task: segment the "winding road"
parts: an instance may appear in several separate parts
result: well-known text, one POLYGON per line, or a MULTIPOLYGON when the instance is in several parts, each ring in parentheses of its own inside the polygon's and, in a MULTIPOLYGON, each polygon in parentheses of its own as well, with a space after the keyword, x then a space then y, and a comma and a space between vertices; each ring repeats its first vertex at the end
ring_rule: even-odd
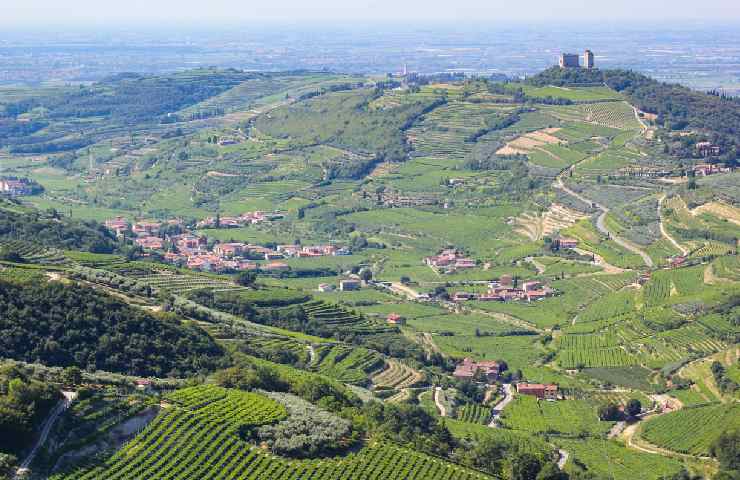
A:
POLYGON ((439 398, 439 396, 442 392, 442 387, 438 386, 436 386, 434 392, 434 400, 437 407, 442 417, 447 417, 447 412, 445 407, 442 403, 439 398))
POLYGON ((690 253, 686 248, 679 244, 667 231, 662 220, 661 211, 662 205, 667 195, 663 194, 660 198, 658 202, 657 212, 658 214, 660 232, 675 248, 681 252, 682 256, 686 256, 690 253))
POLYGON ((38 439, 31 450, 25 458, 16 472, 13 480, 19 480, 25 477, 30 472, 29 468, 39 450, 45 443, 55 422, 61 414, 69 408, 71 404, 77 396, 77 392, 63 391, 62 393, 64 397, 49 414, 43 424, 40 435, 38 439))
POLYGON ((640 256, 648 267, 654 267, 654 262, 647 253, 632 243, 626 240, 621 238, 608 230, 605 223, 605 219, 610 210, 605 206, 591 200, 572 190, 564 184, 563 177, 574 169, 574 165, 559 174, 556 179, 556 183, 555 187, 585 203, 601 210, 602 212, 597 219, 596 226, 599 231, 607 236, 616 243, 625 249, 640 256))
POLYGON ((503 410, 513 399, 512 384, 503 384, 504 398, 495 405, 492 410, 493 412, 492 418, 488 425, 489 427, 493 428, 497 428, 497 423, 501 413, 503 410))

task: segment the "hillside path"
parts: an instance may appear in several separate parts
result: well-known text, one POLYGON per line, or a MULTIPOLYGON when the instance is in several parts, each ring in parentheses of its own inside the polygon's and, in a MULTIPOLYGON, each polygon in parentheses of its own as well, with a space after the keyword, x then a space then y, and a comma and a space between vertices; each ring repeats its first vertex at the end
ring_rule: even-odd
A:
POLYGON ((559 458, 557 463, 558 469, 563 470, 566 464, 569 457, 569 453, 565 450, 561 449, 558 450, 559 458))
POLYGON ((681 252, 682 256, 686 256, 690 253, 686 248, 681 245, 669 234, 665 228, 664 223, 662 219, 661 212, 662 206, 666 196, 664 193, 660 198, 658 204, 658 210, 659 226, 661 234, 678 250, 681 252))
POLYGON ((77 396, 77 392, 63 391, 62 393, 64 397, 49 414, 43 423, 40 435, 33 447, 21 464, 17 470, 13 480, 24 478, 30 470, 29 468, 39 450, 45 443, 55 422, 61 414, 69 408, 71 404, 77 396))
POLYGON ((489 427, 493 428, 497 428, 497 423, 500 416, 503 410, 513 399, 512 384, 503 384, 504 398, 494 406, 492 410, 493 412, 491 420, 488 425, 489 427))
POLYGON ((439 398, 439 396, 442 390, 442 387, 438 386, 436 386, 434 392, 434 401, 442 417, 447 417, 447 412, 445 407, 442 403, 439 398))

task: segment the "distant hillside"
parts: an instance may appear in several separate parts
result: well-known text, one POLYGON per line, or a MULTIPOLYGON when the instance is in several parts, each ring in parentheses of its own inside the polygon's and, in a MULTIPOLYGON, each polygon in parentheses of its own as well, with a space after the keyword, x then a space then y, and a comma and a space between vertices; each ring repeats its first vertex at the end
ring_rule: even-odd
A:
POLYGON ((58 216, 53 213, 43 213, 39 212, 23 213, 0 208, 0 240, 16 240, 31 241, 42 244, 47 248, 76 249, 97 253, 112 253, 117 247, 116 239, 110 231, 97 222, 89 221, 75 220, 58 216))
POLYGON ((528 84, 539 86, 551 85, 560 86, 603 83, 627 96, 631 103, 643 111, 657 115, 656 123, 670 130, 694 129, 705 132, 712 141, 724 147, 724 151, 740 148, 740 100, 696 91, 680 85, 661 82, 636 72, 623 70, 610 70, 564 69, 554 67, 526 80, 528 84))

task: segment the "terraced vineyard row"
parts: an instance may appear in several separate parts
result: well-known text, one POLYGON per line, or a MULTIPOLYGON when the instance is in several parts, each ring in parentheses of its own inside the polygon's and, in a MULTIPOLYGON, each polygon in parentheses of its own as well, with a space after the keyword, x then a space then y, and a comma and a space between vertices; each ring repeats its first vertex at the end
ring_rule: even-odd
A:
POLYGON ((359 384, 364 384, 368 382, 371 373, 382 368, 384 364, 384 359, 380 354, 374 351, 358 347, 353 347, 341 345, 323 345, 315 348, 316 356, 310 367, 318 372, 346 383, 359 384))
POLYGON ((166 409, 135 438, 104 463, 82 467, 68 473, 53 476, 51 480, 131 480, 135 479, 160 480, 192 479, 225 480, 229 479, 250 480, 268 478, 273 480, 326 479, 336 480, 353 479, 410 479, 481 480, 493 477, 416 452, 386 443, 374 442, 355 452, 342 457, 306 460, 292 460, 270 454, 264 450, 240 440, 237 430, 239 425, 269 423, 285 416, 285 411, 281 405, 261 395, 221 389, 217 387, 194 387, 197 389, 174 393, 171 398, 181 403, 166 409))
POLYGON ((337 329, 346 329, 350 330, 355 334, 362 335, 395 332, 395 328, 381 322, 371 320, 349 311, 340 306, 327 303, 320 301, 312 301, 303 305, 303 309, 311 319, 322 324, 330 326, 337 329))
POLYGON ((415 370, 397 360, 388 359, 388 368, 372 377, 372 382, 376 387, 401 389, 410 387, 421 381, 424 377, 422 373, 415 370))
POLYGON ((580 105, 579 107, 584 113, 587 121, 622 130, 638 130, 642 127, 635 116, 633 108, 627 102, 605 102, 601 103, 597 103, 580 105))
POLYGON ((36 263, 54 265, 62 265, 70 262, 61 251, 51 248, 29 242, 18 240, 6 240, 0 242, 0 250, 4 250, 16 253, 25 261, 31 263, 36 263))
POLYGON ((241 287, 229 282, 199 275, 179 275, 168 273, 161 273, 157 274, 152 274, 141 277, 140 280, 145 282, 154 288, 175 293, 184 293, 189 291, 207 288, 215 292, 228 291, 245 291, 250 289, 245 287, 241 287))

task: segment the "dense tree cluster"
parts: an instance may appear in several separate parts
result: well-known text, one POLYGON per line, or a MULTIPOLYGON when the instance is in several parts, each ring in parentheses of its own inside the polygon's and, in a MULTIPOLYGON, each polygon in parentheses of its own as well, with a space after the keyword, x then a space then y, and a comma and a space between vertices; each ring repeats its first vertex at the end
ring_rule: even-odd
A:
POLYGON ((16 366, 3 366, 0 370, 0 478, 4 478, 2 474, 7 474, 14 461, 13 455, 16 455, 33 440, 34 431, 49 411, 61 397, 59 390, 47 383, 39 380, 16 366))
POLYGON ((274 453, 295 458, 313 458, 334 455, 340 453, 357 440, 351 438, 351 422, 319 408, 297 396, 287 393, 265 392, 266 395, 284 405, 288 413, 288 417, 284 420, 277 423, 259 426, 245 426, 240 429, 240 435, 249 441, 259 444, 265 442, 274 453))
POLYGON ((195 326, 183 325, 174 316, 167 314, 154 315, 83 286, 62 284, 54 282, 39 284, 16 284, 0 281, 0 332, 0 349, 6 357, 29 362, 36 362, 54 366, 77 366, 90 370, 103 370, 141 376, 186 376, 209 371, 221 365, 223 352, 205 332, 195 326))

